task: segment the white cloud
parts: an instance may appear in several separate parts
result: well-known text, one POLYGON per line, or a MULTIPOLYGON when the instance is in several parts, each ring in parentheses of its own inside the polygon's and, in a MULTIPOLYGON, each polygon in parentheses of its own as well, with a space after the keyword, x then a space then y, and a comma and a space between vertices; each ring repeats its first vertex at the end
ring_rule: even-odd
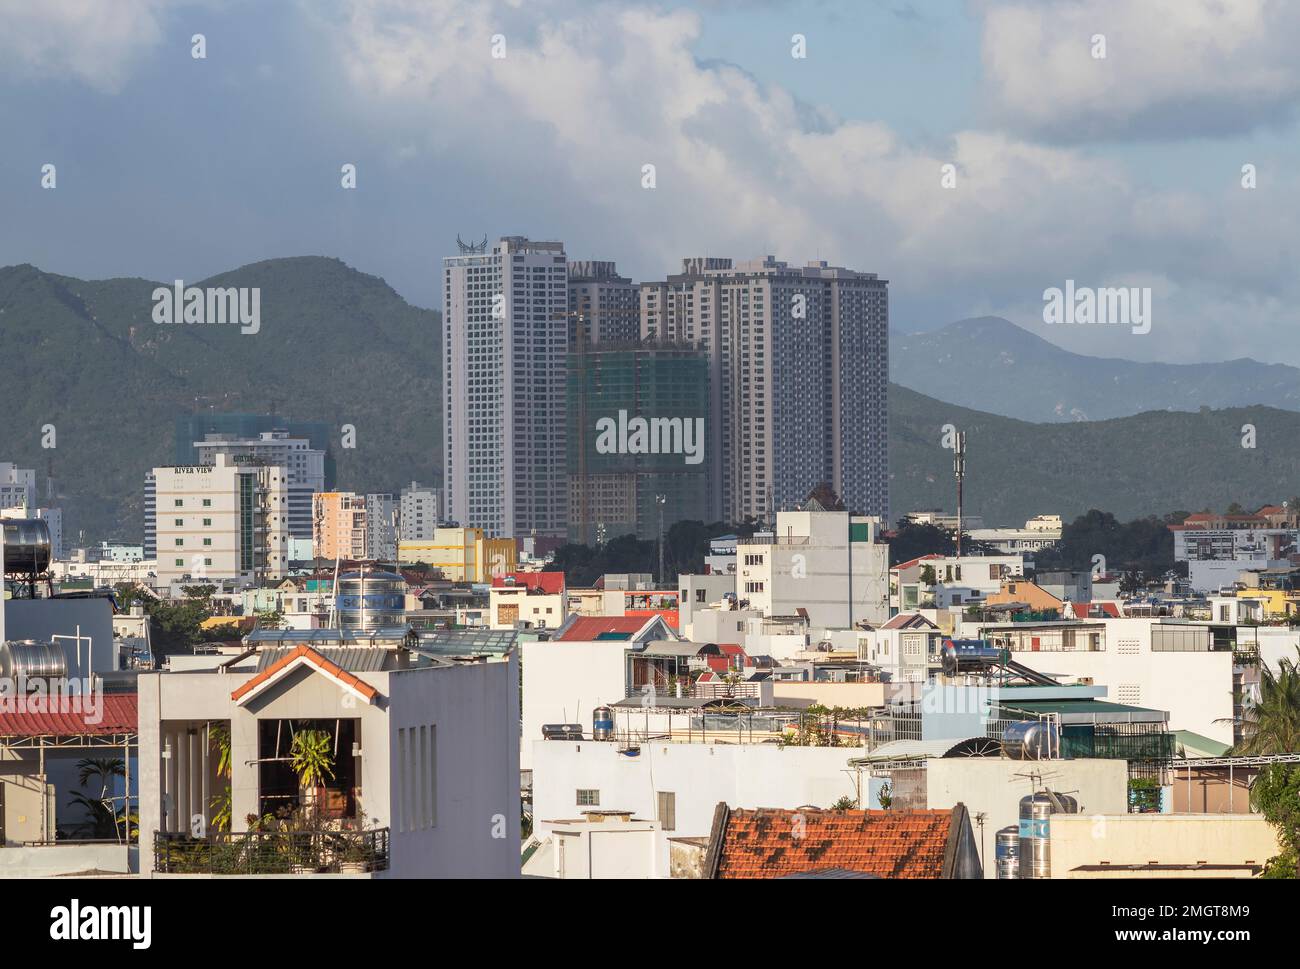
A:
POLYGON ((26 79, 49 80, 76 79, 92 87, 112 94, 119 90, 138 59, 162 40, 161 14, 167 3, 163 0, 55 0, 0 0, 0 72, 26 79))
POLYGON ((1237 133, 1291 117, 1300 89, 1300 62, 1295 53, 1295 38, 1300 35, 1300 4, 1259 0, 1036 0, 1012 3, 991 2, 983 7, 982 56, 988 91, 999 118, 1017 128, 1068 141, 1105 137, 1163 138, 1237 133), (1093 36, 1105 36, 1106 58, 1093 58, 1093 36))
MULTIPOLYGON (((1041 320, 1041 292, 1070 278, 1095 287, 1134 277, 1152 280, 1165 325, 1139 345, 1131 339, 1125 355, 1172 359, 1215 358, 1224 307, 1235 302, 1263 315, 1235 332, 1261 335, 1277 325, 1279 280, 1278 247, 1293 234, 1279 215, 1298 194, 1294 183, 1274 186, 1270 200, 1238 188, 1218 199, 1135 185, 1121 165, 1102 157, 986 131, 964 130, 934 148, 909 144, 886 125, 818 116, 817 126, 789 93, 726 64, 702 63, 692 54, 701 27, 695 14, 621 6, 444 4, 433 9, 403 0, 355 0, 333 38, 366 105, 424 119, 437 134, 421 150, 448 151, 492 166, 490 179, 518 184, 539 178, 543 195, 572 201, 547 233, 565 239, 574 255, 619 259, 625 270, 658 276, 675 270, 679 256, 708 252, 746 258, 766 252, 797 262, 816 257, 890 277, 896 301, 950 315, 925 321, 937 325, 984 308, 1004 309, 1025 326, 1041 320), (645 162, 657 165, 658 188, 642 190, 639 171, 645 162), (499 61, 490 56, 491 36, 506 34, 508 55, 499 61), (941 188, 941 165, 957 167, 957 188, 941 188)), ((1110 335, 1071 333, 1071 341, 1111 341, 1110 335)), ((409 123, 393 136, 408 145, 409 123)))

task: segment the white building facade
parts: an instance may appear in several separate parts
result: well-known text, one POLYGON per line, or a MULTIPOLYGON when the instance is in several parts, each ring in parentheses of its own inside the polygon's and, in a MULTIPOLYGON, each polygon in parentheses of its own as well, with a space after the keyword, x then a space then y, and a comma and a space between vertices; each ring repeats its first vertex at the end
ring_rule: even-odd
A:
POLYGON ((736 595, 765 616, 794 616, 802 609, 813 627, 847 628, 862 620, 875 625, 888 619, 888 546, 879 541, 880 520, 830 511, 779 512, 775 531, 737 544, 736 595))
POLYGON ((260 464, 285 468, 289 479, 289 529, 291 538, 310 539, 312 535, 312 494, 325 490, 325 451, 313 448, 309 439, 291 436, 287 430, 262 432, 255 439, 217 433, 207 434, 203 440, 193 442, 199 465, 215 465, 216 454, 227 454, 231 464, 260 464))
POLYGON ((161 586, 180 579, 236 579, 252 581, 283 578, 287 567, 288 541, 288 483, 286 470, 278 466, 232 465, 224 454, 217 454, 213 465, 163 467, 152 469, 157 510, 156 539, 158 552, 157 571, 161 586))
POLYGON ((444 259, 444 482, 448 516, 463 526, 480 527, 493 536, 565 536, 567 527, 566 372, 568 345, 567 264, 563 244, 507 236, 493 245, 490 252, 470 251, 444 259))

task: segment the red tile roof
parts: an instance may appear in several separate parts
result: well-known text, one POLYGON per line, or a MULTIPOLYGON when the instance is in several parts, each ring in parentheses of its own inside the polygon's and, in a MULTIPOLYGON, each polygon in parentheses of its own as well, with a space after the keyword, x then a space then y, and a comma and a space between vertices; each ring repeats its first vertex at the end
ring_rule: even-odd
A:
POLYGON ((558 637, 558 641, 597 641, 602 634, 616 633, 633 636, 654 619, 644 616, 580 616, 575 618, 569 628, 558 637))
POLYGON ((523 586, 532 591, 537 591, 547 594, 562 594, 565 590, 565 573, 557 571, 548 572, 510 573, 493 577, 492 588, 509 588, 523 586))
POLYGON ((950 842, 955 843, 958 825, 966 823, 963 805, 950 810, 897 811, 857 810, 839 811, 766 809, 730 810, 720 804, 710 847, 710 860, 716 856, 716 878, 770 878, 828 868, 837 868, 889 878, 930 879, 950 877, 950 842))
POLYGON ((891 567, 890 571, 902 570, 907 569, 923 561, 942 558, 943 556, 938 553, 928 553, 891 567))
POLYGON ((276 662, 252 677, 230 695, 237 702, 283 676, 293 667, 305 663, 359 694, 370 703, 380 694, 376 689, 304 644, 300 644, 276 662))
POLYGON ((914 628, 922 628, 939 629, 936 625, 918 613, 900 613, 889 620, 879 628, 887 630, 914 628))
POLYGON ((40 698, 24 698, 8 695, 0 703, 0 737, 75 736, 93 735, 100 736, 138 732, 138 693, 110 694, 97 693, 93 697, 66 697, 46 695, 40 698))
POLYGON ((1070 603, 1074 617, 1078 619, 1097 618, 1122 618, 1117 603, 1100 600, 1099 602, 1076 602, 1070 603))

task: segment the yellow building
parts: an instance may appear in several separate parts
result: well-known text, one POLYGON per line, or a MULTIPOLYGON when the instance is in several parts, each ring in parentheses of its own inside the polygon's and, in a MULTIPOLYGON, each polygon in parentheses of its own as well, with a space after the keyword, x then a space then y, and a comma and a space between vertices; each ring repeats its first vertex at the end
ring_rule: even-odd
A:
POLYGON ((984 601, 986 605, 1001 605, 1024 602, 1032 611, 1056 610, 1061 611, 1064 605, 1063 601, 1040 587, 1036 583, 1023 579, 1009 579, 1003 581, 999 592, 988 595, 984 601))
POLYGON ((490 581, 492 577, 514 571, 517 563, 516 544, 514 538, 486 538, 482 529, 463 527, 439 527, 431 540, 400 542, 398 548, 398 562, 404 564, 422 563, 440 569, 446 579, 455 582, 481 583, 490 581))
POLYGON ((1300 601, 1294 591, 1290 591, 1278 589, 1244 589, 1237 592, 1237 599, 1251 599, 1259 601, 1265 618, 1284 618, 1300 610, 1300 601))

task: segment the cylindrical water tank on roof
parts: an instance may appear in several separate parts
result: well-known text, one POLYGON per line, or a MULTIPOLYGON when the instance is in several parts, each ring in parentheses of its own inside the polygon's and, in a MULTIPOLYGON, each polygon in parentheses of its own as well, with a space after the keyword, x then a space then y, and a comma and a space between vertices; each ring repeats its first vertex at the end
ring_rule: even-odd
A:
POLYGON ((1027 720, 1010 723, 1004 730, 1002 739, 1003 749, 1008 758, 1019 760, 1029 760, 1050 759, 1060 754, 1060 740, 1057 728, 1053 722, 1044 720, 1027 720))
POLYGON ((1057 813, 1073 814, 1078 812, 1078 801, 1071 796, 1046 791, 1022 797, 1019 808, 1019 841, 1018 864, 1020 878, 1049 878, 1051 873, 1050 860, 1050 815, 1057 813))
POLYGON ((596 708, 593 713, 593 739, 597 741, 608 741, 613 739, 614 725, 612 709, 608 706, 603 705, 596 708))
POLYGON ((52 556, 52 545, 47 523, 40 519, 5 519, 0 525, 3 531, 3 544, 4 572, 9 573, 42 574, 48 569, 52 556))
POLYGON ((996 878, 1000 880, 1018 879, 1019 831, 1018 825, 1009 825, 998 830, 996 834, 995 860, 996 866, 996 878))
POLYGON ((336 603, 340 627, 344 629, 369 631, 405 625, 405 581, 400 574, 381 570, 367 571, 348 572, 340 575, 336 603))
POLYGON ((11 680, 24 677, 30 680, 36 678, 49 679, 66 677, 68 673, 67 656, 61 647, 52 643, 25 640, 0 643, 0 679, 11 680))

